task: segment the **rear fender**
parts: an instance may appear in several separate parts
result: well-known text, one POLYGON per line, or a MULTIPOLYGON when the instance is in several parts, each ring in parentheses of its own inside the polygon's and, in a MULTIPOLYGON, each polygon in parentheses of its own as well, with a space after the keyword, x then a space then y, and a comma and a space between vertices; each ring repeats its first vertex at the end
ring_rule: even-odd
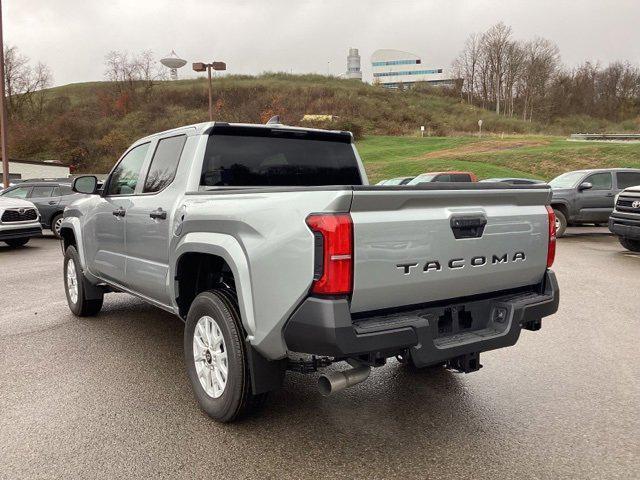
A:
POLYGON ((246 256, 239 242, 230 235, 207 232, 192 232, 183 236, 173 252, 170 261, 170 287, 172 302, 175 312, 179 310, 176 301, 176 290, 175 279, 178 260, 181 256, 187 253, 201 253, 215 255, 224 259, 233 272, 241 317, 243 325, 248 335, 248 340, 252 341, 256 328, 252 300, 252 292, 249 268, 246 256))

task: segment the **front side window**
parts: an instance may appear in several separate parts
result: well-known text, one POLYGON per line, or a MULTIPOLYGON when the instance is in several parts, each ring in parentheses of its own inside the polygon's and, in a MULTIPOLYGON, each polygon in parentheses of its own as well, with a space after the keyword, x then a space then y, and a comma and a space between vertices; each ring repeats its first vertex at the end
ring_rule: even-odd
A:
POLYGON ((53 193, 54 187, 52 186, 34 186, 31 194, 31 198, 44 198, 51 197, 53 193))
POLYGON ((616 173, 618 188, 620 189, 624 189, 635 186, 640 186, 640 173, 636 172, 620 172, 616 173))
POLYGON ((149 146, 149 142, 135 147, 126 154, 112 173, 109 182, 107 195, 130 195, 134 194, 139 179, 141 168, 147 153, 149 146))
POLYGON ((23 198, 21 199, 27 198, 28 195, 31 189, 31 187, 16 187, 15 189, 9 190, 3 194, 3 196, 11 198, 23 198))
POLYGON ((183 147, 186 140, 186 135, 181 135, 173 137, 161 139, 158 143, 152 159, 150 167, 144 185, 144 192, 148 193, 161 191, 173 181, 183 147))
MULTIPOLYGON (((67 185, 62 185, 59 187, 59 191, 58 195, 65 196, 74 194, 74 193, 71 187, 67 185)), ((54 190, 54 194, 56 194, 56 193, 54 190)))
POLYGON ((584 181, 592 184, 593 185, 592 190, 610 190, 612 187, 612 177, 610 173, 596 173, 598 174, 593 174, 587 177, 584 181))
POLYGON ((441 174, 436 177, 434 181, 437 182, 450 182, 452 181, 451 176, 450 174, 441 174))

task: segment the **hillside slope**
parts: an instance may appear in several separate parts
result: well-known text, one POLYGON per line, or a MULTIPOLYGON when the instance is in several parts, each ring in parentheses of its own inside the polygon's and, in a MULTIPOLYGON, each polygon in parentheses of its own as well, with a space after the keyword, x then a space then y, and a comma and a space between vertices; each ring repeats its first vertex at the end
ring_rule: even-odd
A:
MULTIPOLYGON (((483 119, 483 131, 499 134, 516 135, 547 133, 557 128, 506 117, 466 104, 440 90, 423 87, 405 91, 392 91, 359 82, 314 75, 265 74, 260 76, 231 76, 214 79, 214 119, 232 122, 264 123, 272 115, 280 115, 284 123, 301 126, 304 114, 321 114, 338 116, 332 123, 306 125, 354 131, 357 136, 404 136, 394 142, 393 153, 418 147, 435 150, 474 142, 473 138, 463 137, 476 131, 478 119, 483 119), (447 140, 433 138, 423 141, 417 137, 421 125, 425 126, 429 135, 448 136, 447 140)), ((38 113, 11 119, 10 154, 16 158, 58 159, 76 166, 78 171, 107 172, 125 149, 136 139, 151 133, 207 120, 207 84, 205 79, 147 83, 141 82, 125 83, 94 82, 68 85, 46 90, 45 103, 38 113)), ((447 153, 447 162, 459 160, 483 162, 494 154, 485 148, 484 158, 481 151, 447 153)), ((384 167, 367 162, 371 167, 385 173, 423 168, 414 160, 403 167, 395 162, 384 167)), ((383 148, 371 153, 380 159, 384 152, 383 148)), ((362 145, 374 145, 376 140, 372 138, 362 145)), ((547 156, 553 158, 553 148, 547 156)), ((435 165, 436 156, 429 160, 435 165)), ((568 128, 565 121, 561 130, 568 128)))

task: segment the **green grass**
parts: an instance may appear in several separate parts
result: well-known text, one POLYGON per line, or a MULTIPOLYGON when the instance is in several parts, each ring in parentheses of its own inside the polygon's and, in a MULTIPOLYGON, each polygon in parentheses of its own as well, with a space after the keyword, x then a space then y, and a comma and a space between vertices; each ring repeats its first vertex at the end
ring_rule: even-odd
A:
POLYGON ((473 171, 480 179, 494 177, 527 177, 548 180, 566 171, 591 168, 628 167, 640 168, 640 143, 625 144, 597 142, 593 143, 569 141, 562 137, 529 135, 525 136, 487 137, 480 139, 473 137, 434 137, 424 138, 390 137, 368 137, 357 144, 372 184, 386 178, 414 175, 429 171, 454 170, 473 171))

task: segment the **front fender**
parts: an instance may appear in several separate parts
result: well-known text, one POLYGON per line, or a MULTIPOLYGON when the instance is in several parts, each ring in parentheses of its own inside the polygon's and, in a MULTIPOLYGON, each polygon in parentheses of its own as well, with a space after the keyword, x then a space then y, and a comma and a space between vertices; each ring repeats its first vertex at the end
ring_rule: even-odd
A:
POLYGON ((61 231, 64 231, 64 229, 68 229, 72 230, 75 238, 76 246, 80 260, 83 271, 86 271, 86 263, 84 246, 83 239, 81 233, 81 229, 80 222, 79 218, 75 217, 64 217, 61 226, 61 231))
POLYGON ((172 249, 172 257, 170 261, 170 285, 172 302, 176 313, 178 309, 176 301, 175 281, 176 269, 179 258, 186 253, 201 253, 219 256, 225 260, 233 272, 242 322, 248 336, 249 341, 253 340, 256 329, 252 298, 253 298, 250 273, 246 254, 238 241, 230 235, 208 232, 192 232, 184 235, 180 240, 175 249, 172 249))

